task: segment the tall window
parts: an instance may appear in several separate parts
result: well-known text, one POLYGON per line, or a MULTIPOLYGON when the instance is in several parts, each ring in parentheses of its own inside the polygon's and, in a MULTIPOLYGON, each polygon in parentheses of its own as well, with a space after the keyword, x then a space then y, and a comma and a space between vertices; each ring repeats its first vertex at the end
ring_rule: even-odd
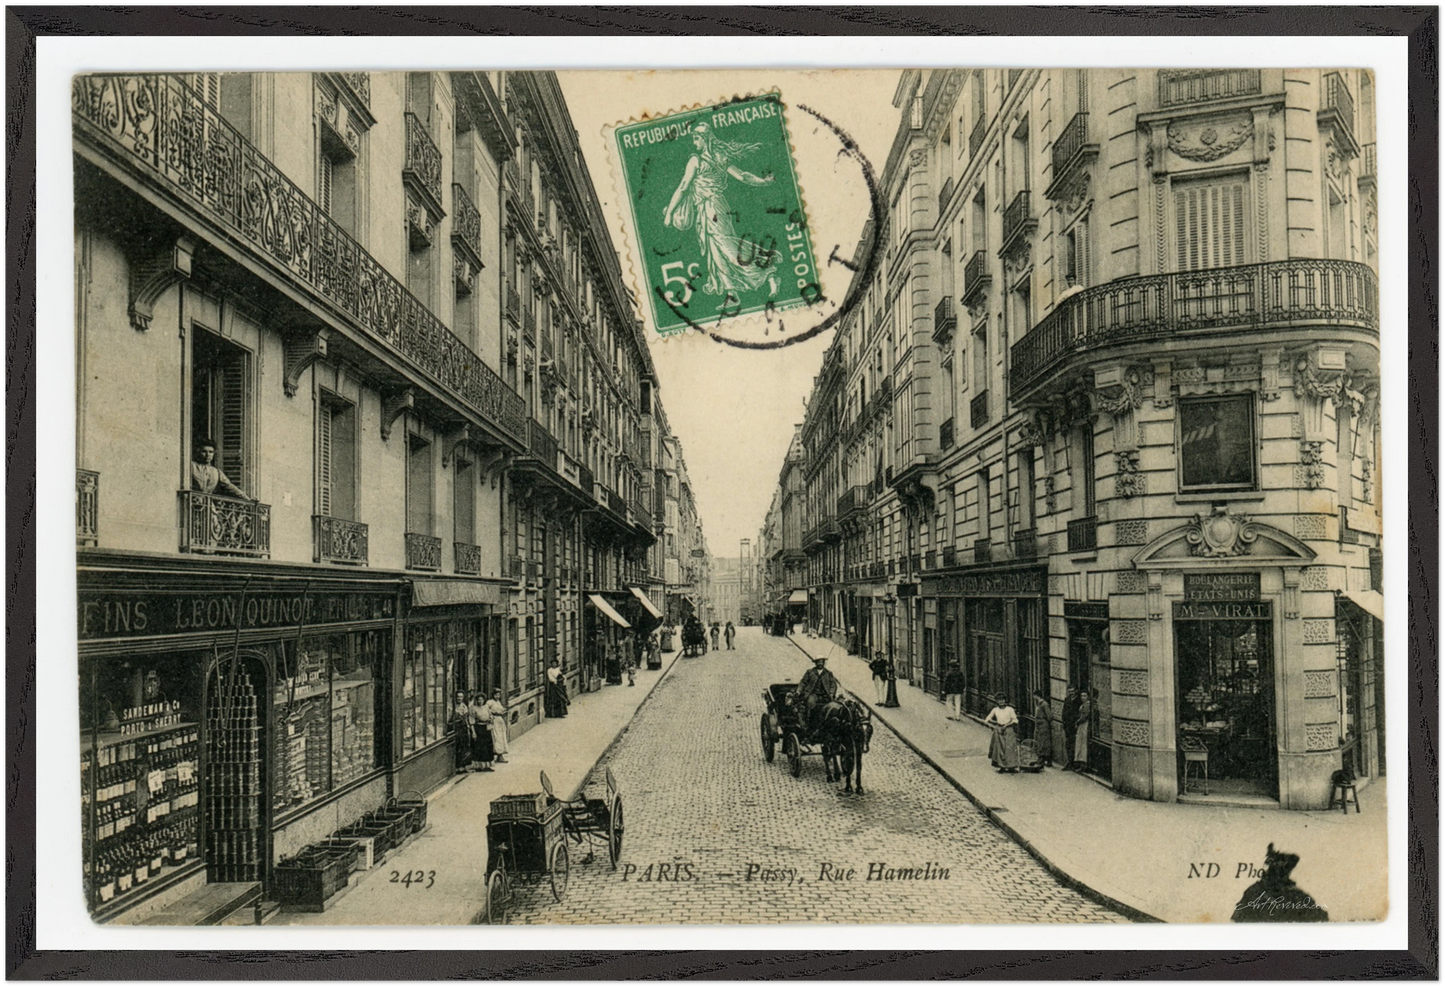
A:
POLYGON ((988 389, 989 360, 987 331, 986 326, 978 329, 972 335, 972 385, 975 395, 981 394, 988 389))
POLYGON ((1088 226, 1087 219, 1080 219, 1064 235, 1065 265, 1065 279, 1067 287, 1086 287, 1090 283, 1088 274, 1089 264, 1088 252, 1089 248, 1088 226))
POLYGON ((472 462, 457 457, 455 461, 454 481, 454 541, 463 544, 475 544, 476 470, 472 462))
POLYGON ((971 210, 972 244, 974 251, 986 250, 987 237, 986 189, 981 187, 973 200, 971 210))
POLYGON ((406 506, 407 532, 426 535, 432 535, 433 499, 432 445, 419 435, 408 435, 406 506))
POLYGON ((1179 407, 1180 448, 1179 453, 1181 490, 1253 489, 1256 485, 1256 449, 1252 395, 1244 394, 1198 399, 1181 400, 1179 407))
POLYGON ((186 80, 202 97, 205 103, 216 111, 244 137, 254 139, 252 123, 252 77, 250 73, 211 73, 190 73, 186 80))
POLYGON ((1246 201, 1247 189, 1245 177, 1234 176, 1207 181, 1174 184, 1174 199, 1176 242, 1176 270, 1185 271, 1237 266, 1246 263, 1248 210, 1246 201))
POLYGON ((1035 499, 1035 472, 1034 451, 1033 447, 1027 447, 1018 453, 1019 515, 1019 529, 1024 530, 1032 530, 1036 524, 1035 499))
POLYGON ((251 420, 250 357, 247 352, 213 333, 197 328, 193 337, 191 405, 193 450, 198 450, 202 442, 213 441, 216 447, 214 464, 240 489, 250 494, 252 458, 249 441, 251 420))
MULTIPOLYGON (((429 309, 436 309, 437 247, 431 242, 435 235, 434 231, 428 236, 421 227, 431 225, 425 206, 408 194, 406 206, 415 219, 408 222, 408 239, 407 288, 429 309)), ((408 73, 407 110, 415 116, 427 132, 434 136, 432 78, 429 72, 408 73)))
POLYGON ((356 520, 357 465, 356 460, 356 410, 354 405, 332 394, 323 393, 318 406, 317 427, 317 514, 348 520, 356 520))
POLYGON ((358 235, 358 158, 356 153, 327 122, 319 120, 317 124, 318 151, 316 200, 323 212, 354 237, 358 235))
POLYGON ((1085 420, 1081 429, 1080 452, 1080 467, 1078 473, 1078 479, 1082 495, 1079 501, 1082 508, 1081 517, 1091 517, 1095 515, 1095 459, 1093 422, 1085 420))

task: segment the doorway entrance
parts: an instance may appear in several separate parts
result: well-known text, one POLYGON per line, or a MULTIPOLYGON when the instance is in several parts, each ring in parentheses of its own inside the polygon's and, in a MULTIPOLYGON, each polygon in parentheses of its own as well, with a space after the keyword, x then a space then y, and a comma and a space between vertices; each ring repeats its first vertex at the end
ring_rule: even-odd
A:
MULTIPOLYGON (((1112 688, 1108 622, 1105 608, 1105 619, 1071 619, 1067 621, 1069 640, 1069 685, 1081 696, 1089 696, 1088 737, 1086 765, 1089 772, 1107 780, 1112 778, 1112 688)), ((1066 743, 1072 749, 1076 737, 1066 737, 1066 743)))
MULTIPOLYGON (((1176 708, 1180 752, 1180 793, 1187 791, 1182 750, 1205 753, 1210 794, 1242 794, 1278 797, 1271 606, 1266 602, 1239 605, 1215 606, 1175 604, 1176 708), (1181 606, 1188 617, 1219 614, 1223 619, 1181 619, 1181 606)), ((1190 778, 1190 792, 1199 785, 1190 778)))

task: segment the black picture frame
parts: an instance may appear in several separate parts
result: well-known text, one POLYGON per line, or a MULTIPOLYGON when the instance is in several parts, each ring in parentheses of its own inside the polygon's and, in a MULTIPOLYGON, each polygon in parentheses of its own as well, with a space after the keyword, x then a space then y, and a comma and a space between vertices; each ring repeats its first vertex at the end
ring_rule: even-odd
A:
POLYGON ((6 463, 9 586, 7 692, 7 975, 17 979, 406 979, 427 978, 630 979, 636 978, 1011 979, 1136 978, 1183 979, 1432 979, 1439 975, 1437 730, 1438 466, 1438 7, 822 7, 522 8, 400 7, 84 7, 7 7, 8 273, 6 463), (1408 711, 1397 719, 1408 733, 1408 886, 1393 904, 1408 909, 1408 949, 1396 951, 804 951, 325 951, 61 951, 36 949, 36 528, 36 240, 36 55, 38 38, 69 36, 477 36, 504 35, 754 36, 1046 35, 1089 36, 1406 36, 1409 54, 1409 301, 1410 401, 1408 711))

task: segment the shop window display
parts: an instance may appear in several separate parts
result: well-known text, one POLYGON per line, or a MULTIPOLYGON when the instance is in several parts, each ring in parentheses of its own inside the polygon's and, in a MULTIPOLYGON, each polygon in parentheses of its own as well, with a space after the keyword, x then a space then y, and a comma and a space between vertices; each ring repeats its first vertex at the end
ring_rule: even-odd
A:
POLYGON ((401 700, 402 746, 404 755, 418 751, 446 737, 450 722, 447 697, 453 693, 457 670, 453 663, 454 645, 464 643, 460 624, 446 623, 413 628, 409 635, 409 645, 404 655, 401 700))

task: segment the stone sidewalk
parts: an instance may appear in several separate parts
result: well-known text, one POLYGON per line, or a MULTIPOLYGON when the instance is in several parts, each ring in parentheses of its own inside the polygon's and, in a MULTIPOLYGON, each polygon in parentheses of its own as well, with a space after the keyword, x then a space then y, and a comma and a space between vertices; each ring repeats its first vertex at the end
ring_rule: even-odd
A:
POLYGON ((370 870, 353 874, 351 886, 332 900, 331 907, 322 913, 281 912, 272 925, 355 925, 426 926, 471 924, 485 906, 486 824, 491 800, 503 795, 540 792, 539 771, 546 771, 559 798, 570 798, 583 786, 602 755, 628 728, 641 705, 673 667, 681 652, 664 653, 661 671, 637 670, 636 686, 604 686, 600 691, 573 697, 568 717, 544 721, 511 742, 506 764, 497 764, 494 771, 459 774, 429 797, 428 827, 370 870))
POLYGON ((1268 843, 1301 857, 1292 877, 1336 920, 1355 921, 1384 918, 1387 894, 1385 784, 1372 784, 1359 791, 1361 813, 1309 812, 1144 801, 1122 796, 1089 777, 1052 768, 1039 773, 999 774, 988 762, 989 730, 974 720, 950 721, 943 702, 904 682, 898 682, 900 709, 883 709, 873 704, 873 686, 867 664, 826 639, 794 635, 789 638, 806 655, 823 654, 843 686, 868 703, 874 714, 1065 883, 1089 889, 1138 918, 1177 922, 1228 921, 1242 893, 1258 878, 1246 876, 1249 863, 1261 867, 1268 843))

